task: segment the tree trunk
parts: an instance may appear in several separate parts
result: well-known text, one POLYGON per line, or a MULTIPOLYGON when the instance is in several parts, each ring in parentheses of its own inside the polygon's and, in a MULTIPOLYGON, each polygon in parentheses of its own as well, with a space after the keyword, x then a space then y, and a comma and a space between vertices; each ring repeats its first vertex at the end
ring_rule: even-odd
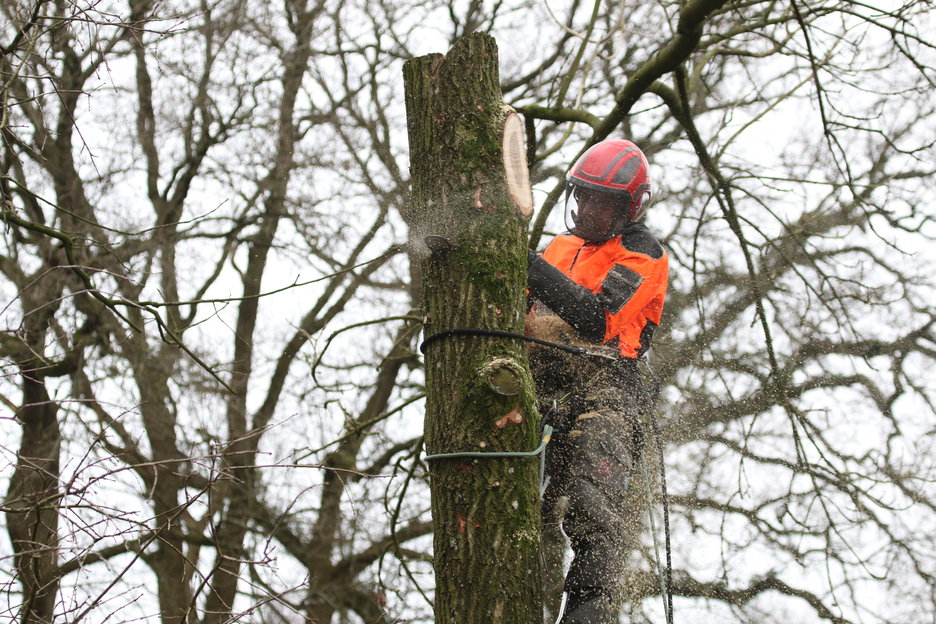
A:
MULTIPOLYGON (((457 41, 447 56, 431 55, 410 60, 404 67, 413 188, 414 244, 423 248, 425 336, 458 328, 523 331, 526 279, 526 229, 532 207, 519 117, 503 104, 499 84, 497 47, 492 37, 477 32, 457 41)), ((435 621, 444 624, 494 622, 527 624, 542 619, 538 548, 539 532, 538 458, 483 458, 437 459, 430 462, 436 586, 435 621)), ((507 337, 458 335, 430 342, 426 351, 427 406, 425 436, 427 453, 528 451, 538 446, 539 417, 523 344, 507 337)))
MULTIPOLYGON (((59 536, 61 431, 58 420, 59 403, 51 398, 46 383, 47 376, 66 374, 67 365, 49 366, 51 362, 45 357, 50 324, 60 304, 65 287, 65 280, 53 278, 42 281, 39 277, 50 270, 43 267, 24 282, 33 288, 20 288, 23 309, 34 311, 24 317, 20 342, 14 340, 11 353, 19 368, 22 392, 22 404, 16 413, 16 420, 22 429, 16 467, 10 478, 7 494, 3 501, 8 533, 14 553, 14 568, 23 590, 19 618, 20 624, 45 624, 53 621, 60 581, 58 568, 59 536), (52 368, 62 369, 53 374, 52 368)), ((50 254, 49 268, 62 258, 50 254)))
POLYGON ((23 597, 20 612, 20 624, 40 624, 52 622, 59 583, 57 570, 59 505, 59 471, 60 433, 57 419, 58 405, 50 399, 43 381, 26 370, 23 374, 23 406, 17 413, 17 420, 22 424, 22 439, 16 468, 11 478, 8 493, 5 501, 7 526, 14 553, 14 567, 22 585, 23 597))

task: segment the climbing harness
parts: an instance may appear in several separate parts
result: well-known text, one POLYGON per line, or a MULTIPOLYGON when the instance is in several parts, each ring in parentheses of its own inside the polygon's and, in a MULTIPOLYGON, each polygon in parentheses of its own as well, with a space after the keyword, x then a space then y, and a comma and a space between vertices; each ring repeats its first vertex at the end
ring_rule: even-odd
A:
MULTIPOLYGON (((667 624, 673 624, 671 540, 669 518, 669 510, 663 448, 659 428, 654 420, 650 419, 654 438, 660 458, 660 467, 663 513, 665 560, 665 573, 662 567, 655 517, 649 503, 652 497, 649 472, 646 455, 641 452, 641 462, 648 503, 648 512, 665 618, 667 624)), ((419 346, 420 353, 425 354, 428 345, 440 339, 456 336, 488 336, 514 339, 533 343, 585 357, 593 357, 616 360, 617 356, 595 350, 547 341, 523 334, 501 330, 474 328, 456 328, 435 333, 425 338, 419 346)), ((477 459, 500 458, 520 458, 540 456, 540 496, 545 492, 545 450, 552 437, 553 427, 545 423, 540 445, 533 451, 507 452, 495 451, 442 453, 425 456, 427 461, 464 458, 477 459)), ((563 592, 556 623, 563 617, 569 596, 567 592, 563 592)), ((659 389, 659 384, 648 365, 644 363, 656 383, 651 394, 655 397, 659 389)), ((553 410, 557 406, 554 400, 553 410)))

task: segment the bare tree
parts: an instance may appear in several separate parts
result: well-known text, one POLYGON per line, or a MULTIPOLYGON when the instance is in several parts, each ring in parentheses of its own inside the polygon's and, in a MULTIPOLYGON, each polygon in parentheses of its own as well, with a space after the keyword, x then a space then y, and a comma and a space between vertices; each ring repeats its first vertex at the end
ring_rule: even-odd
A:
MULTIPOLYGON (((236 599, 248 569, 263 562, 250 536, 271 534, 292 547, 283 512, 261 499, 260 450, 303 344, 340 313, 361 287, 380 288, 378 271, 400 251, 397 243, 372 240, 383 226, 387 207, 375 211, 373 223, 330 248, 315 241, 324 232, 335 236, 299 194, 288 193, 295 176, 318 166, 317 148, 299 142, 337 113, 317 110, 303 84, 313 57, 312 42, 326 31, 325 4, 289 3, 284 13, 249 13, 243 1, 193 5, 189 15, 162 16, 154 3, 134 3, 120 20, 100 10, 62 5, 58 16, 45 14, 38 4, 5 52, 5 102, 4 217, 9 236, 3 267, 20 321, 4 334, 5 357, 18 365, 24 398, 10 401, 23 428, 18 467, 7 492, 7 526, 17 557, 17 578, 22 587, 21 618, 46 622, 53 615, 59 578, 134 552, 119 578, 138 575, 139 564, 151 570, 163 621, 227 621, 240 608, 236 599), (304 288, 307 302, 279 350, 256 351, 263 327, 260 307, 268 265, 302 251, 302 240, 319 252, 320 274, 299 285, 290 277, 269 288, 304 288), (94 477, 95 467, 110 456, 135 473, 142 497, 135 517, 123 516, 98 500, 63 526, 69 507, 85 499, 86 481, 117 479, 122 468, 94 477), (79 425, 90 445, 72 483, 57 469, 63 400, 52 400, 44 379, 67 376, 72 432, 79 425), (98 88, 101 77, 110 97, 111 118, 83 122, 78 102, 98 88), (199 331, 207 318, 228 322, 230 348, 221 348, 212 332, 199 331), (127 211, 110 189, 140 183, 127 211), (115 520, 127 520, 116 533, 103 537, 90 528, 115 520), (262 390, 252 373, 261 361, 271 368, 262 390), (63 558, 60 530, 78 547, 73 557, 63 558), (267 63, 270 73, 248 71, 267 63), (48 180, 52 196, 40 195, 48 180), (35 248, 37 263, 25 260, 35 248)), ((336 506, 348 478, 357 475, 354 450, 364 439, 360 432, 346 437, 320 464, 326 469, 320 510, 309 535, 299 534, 296 555, 314 577, 352 585, 364 562, 334 564, 341 516, 336 506)), ((386 367, 360 417, 368 426, 386 411, 401 360, 386 367)), ((76 597, 57 603, 82 615, 112 600, 109 586, 102 591, 75 588, 76 597)), ((337 605, 319 598, 321 583, 298 610, 323 620, 337 605)), ((427 532, 428 523, 418 522, 396 532, 404 540, 427 532)), ((245 606, 249 610, 269 600, 270 591, 245 606)), ((374 466, 377 472, 395 455, 374 466)))
MULTIPOLYGON (((909 7, 893 12, 836 4, 778 6, 766 3, 745 7, 746 21, 737 22, 737 7, 700 3, 682 5, 675 31, 646 62, 628 65, 629 47, 615 55, 613 31, 592 49, 593 77, 616 85, 614 111, 595 115, 583 88, 579 107, 550 106, 532 105, 526 112, 545 120, 568 120, 586 128, 587 143, 606 137, 611 128, 624 132, 658 155, 689 148, 696 164, 663 171, 664 198, 656 212, 670 211, 668 241, 676 266, 665 332, 653 358, 661 387, 662 439, 669 443, 678 494, 673 498, 676 539, 689 533, 722 557, 706 570, 692 552, 681 555, 687 566, 677 570, 671 591, 677 596, 726 602, 720 616, 757 620, 812 617, 840 621, 928 618, 862 600, 862 589, 878 582, 910 583, 932 614, 932 540, 930 470, 919 463, 929 445, 916 443, 932 413, 931 388, 919 382, 922 362, 931 357, 933 309, 911 284, 922 284, 929 258, 906 262, 906 253, 929 240, 931 217, 910 199, 933 170, 920 157, 933 150, 925 131, 933 106, 926 101, 932 80, 932 47, 921 39, 909 7), (771 615, 769 595, 785 595, 811 608, 813 616, 771 615), (908 73, 878 86, 866 73, 875 66, 904 66, 908 73), (779 109, 787 109, 789 130, 779 137, 763 130, 779 109), (913 580, 895 581, 886 561, 897 561, 913 580), (888 546, 871 551, 858 535, 876 534, 888 546), (754 543, 770 554, 764 561, 749 556, 754 543), (898 511, 917 516, 905 526, 898 511), (744 145, 753 133, 762 146, 744 145), (692 24, 707 12, 704 29, 692 24), (862 76, 865 91, 853 87, 862 76), (843 413, 838 400, 853 406, 843 413)), ((651 566, 643 563, 632 578, 633 604, 660 591, 651 566)), ((616 16, 598 12, 588 27, 600 29, 616 16)), ((561 187, 555 186, 546 204, 558 197, 561 187)), ((538 225, 545 225, 549 210, 542 210, 538 225)))
MULTIPOLYGON (((933 83, 932 9, 925 3, 885 6, 822 0, 740 3, 337 1, 68 2, 18 0, 0 6, 0 193, 4 228, 0 262, 4 504, 4 610, 23 621, 84 620, 430 621, 434 586, 428 556, 431 528, 421 447, 423 372, 415 346, 421 323, 418 265, 406 244, 419 221, 409 201, 401 64, 478 30, 499 39, 504 99, 524 116, 536 207, 532 246, 563 226, 553 206, 562 192, 564 168, 588 145, 607 136, 626 136, 641 145, 652 159, 658 189, 648 219, 670 248, 672 275, 666 315, 650 361, 660 386, 658 419, 670 490, 676 615, 718 621, 932 622, 934 611, 933 385, 927 373, 934 357, 932 260, 933 83)), ((629 573, 631 621, 661 621, 660 586, 648 521, 629 573)))

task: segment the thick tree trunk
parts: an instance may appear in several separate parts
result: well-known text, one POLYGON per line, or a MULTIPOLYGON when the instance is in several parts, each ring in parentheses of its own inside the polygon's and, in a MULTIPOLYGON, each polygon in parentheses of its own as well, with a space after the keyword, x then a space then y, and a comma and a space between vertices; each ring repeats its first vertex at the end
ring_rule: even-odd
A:
MULTIPOLYGON (((410 60, 404 67, 413 185, 414 245, 424 245, 423 276, 426 336, 460 327, 523 332, 526 279, 526 231, 531 205, 519 118, 503 103, 499 85, 497 47, 492 37, 475 33, 456 42, 447 56, 431 55, 410 60)), ((430 462, 436 586, 435 621, 446 624, 491 622, 528 624, 542 619, 538 547, 540 533, 537 458, 436 459, 430 462)), ((427 410, 425 426, 426 449, 429 454, 532 450, 539 442, 539 418, 523 344, 515 339, 490 336, 454 336, 431 342, 426 349, 427 410)))
POLYGON ((14 566, 23 591, 20 619, 21 624, 40 624, 52 622, 59 584, 57 564, 58 544, 58 529, 60 432, 57 419, 58 405, 51 400, 41 379, 35 379, 28 371, 23 373, 23 406, 17 413, 17 420, 22 424, 22 439, 16 468, 11 478, 8 493, 5 501, 7 526, 14 553, 14 566))
MULTIPOLYGON (((22 392, 22 404, 16 413, 16 420, 22 429, 16 467, 11 477, 4 503, 7 528, 14 554, 14 568, 22 589, 19 617, 20 624, 45 624, 53 621, 60 581, 58 568, 59 536, 61 431, 58 420, 59 403, 51 398, 46 383, 47 376, 67 374, 68 364, 53 365, 45 356, 50 320, 54 316, 65 289, 65 280, 53 278, 42 280, 34 277, 26 281, 32 287, 20 289, 23 309, 35 311, 25 317, 21 335, 22 342, 13 346, 11 352, 19 367, 22 392)), ((49 267, 61 259, 51 253, 49 267)), ((41 275, 47 271, 43 268, 34 274, 41 275)))

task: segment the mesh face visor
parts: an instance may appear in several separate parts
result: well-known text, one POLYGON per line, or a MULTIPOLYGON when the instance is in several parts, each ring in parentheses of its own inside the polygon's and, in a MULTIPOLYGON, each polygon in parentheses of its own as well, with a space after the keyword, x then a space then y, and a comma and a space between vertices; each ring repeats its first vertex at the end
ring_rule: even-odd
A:
MULTIPOLYGON (((626 220, 637 221, 643 217, 652 188, 652 184, 648 161, 639 147, 630 141, 612 139, 603 141, 592 146, 576 161, 569 173, 568 182, 583 189, 595 190, 623 196, 623 209, 626 220)), ((567 224, 570 228, 577 225, 571 220, 572 215, 568 214, 567 224)), ((568 205, 571 189, 567 187, 566 201, 568 205)), ((586 232, 585 224, 578 224, 577 227, 586 232)), ((576 210, 580 217, 582 211, 576 210)))
POLYGON ((570 233, 588 241, 599 243, 620 235, 627 220, 627 212, 630 206, 630 194, 626 192, 613 193, 585 187, 571 180, 566 187, 564 213, 566 226, 570 233))

